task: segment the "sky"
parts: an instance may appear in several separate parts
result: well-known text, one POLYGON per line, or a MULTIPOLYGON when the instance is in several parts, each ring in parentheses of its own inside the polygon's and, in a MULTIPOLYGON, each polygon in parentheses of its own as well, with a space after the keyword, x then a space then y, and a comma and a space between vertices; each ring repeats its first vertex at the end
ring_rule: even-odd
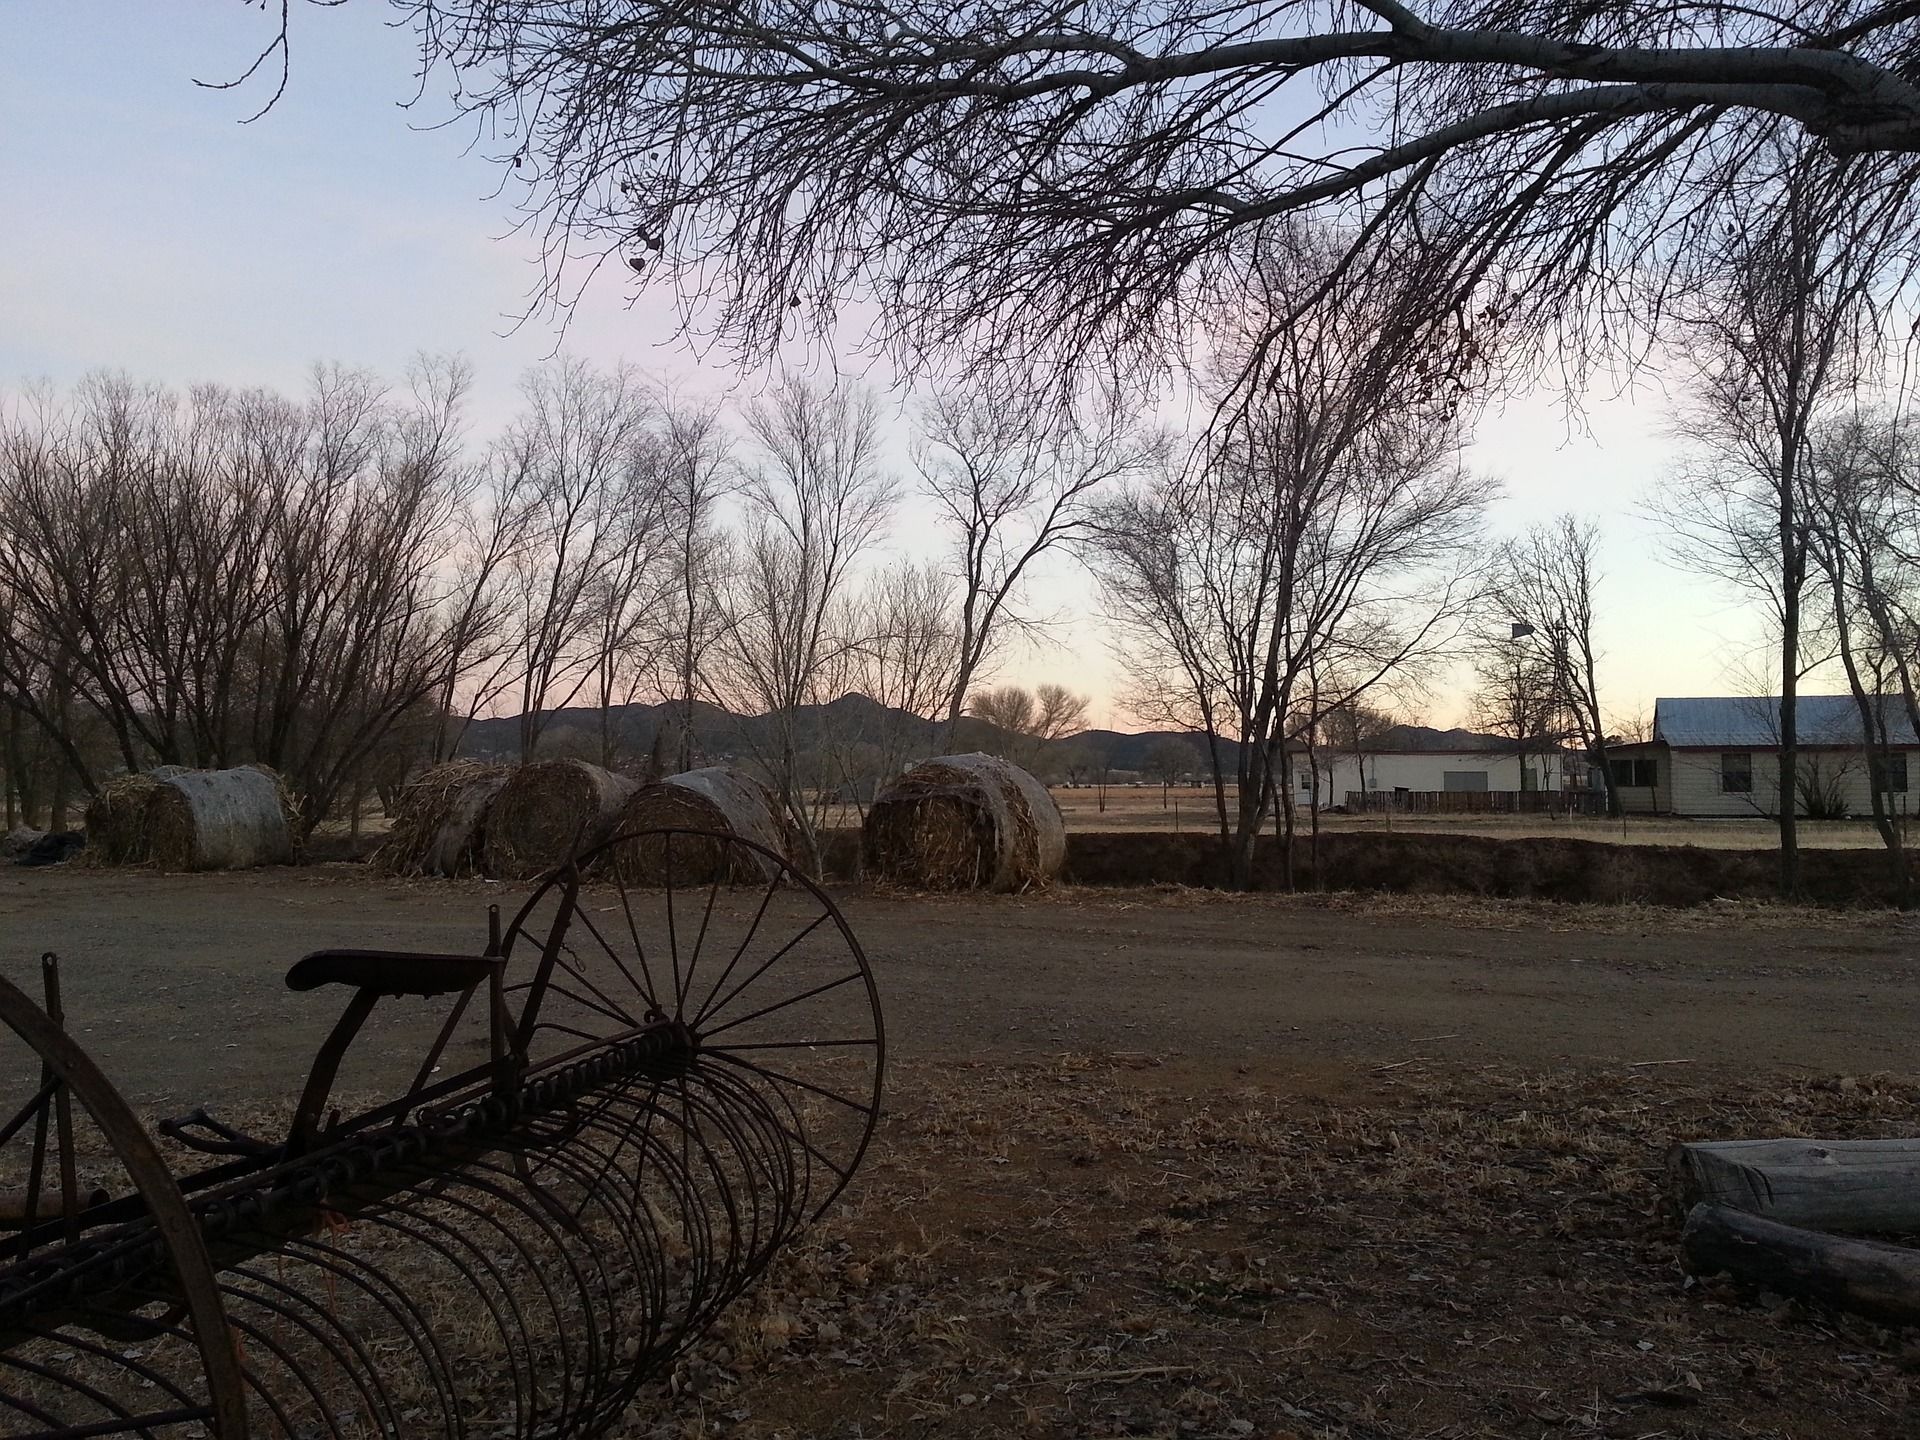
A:
MULTIPOLYGON (((297 391, 314 361, 343 361, 396 377, 416 352, 461 352, 476 369, 471 422, 482 440, 512 415, 520 376, 559 348, 604 365, 626 360, 686 390, 746 398, 768 383, 765 369, 742 373, 675 335, 670 304, 611 274, 586 292, 563 334, 551 319, 515 323, 540 275, 494 165, 427 100, 411 112, 413 44, 375 0, 326 9, 298 6, 289 91, 262 119, 242 124, 268 98, 271 82, 228 93, 194 85, 238 76, 277 27, 277 16, 243 0, 0 0, 0 392, 43 379, 62 386, 102 366, 178 387, 205 380, 297 391)), ((1488 414, 1467 458, 1506 487, 1489 518, 1488 544, 1569 509, 1598 519, 1603 531, 1602 687, 1618 720, 1650 715, 1656 696, 1741 693, 1763 628, 1736 598, 1671 566, 1641 505, 1672 461, 1671 408, 1654 385, 1623 395, 1588 393, 1575 423, 1557 394, 1523 395, 1488 414)), ((1034 603, 1058 619, 1050 643, 1008 657, 997 679, 1063 682, 1091 696, 1094 723, 1129 727, 1092 579, 1062 557, 1040 576, 1034 603)), ((1465 721, 1470 676, 1463 668, 1406 707, 1406 718, 1444 726, 1465 721)), ((934 530, 924 505, 907 502, 888 542, 895 553, 928 556, 934 530)), ((906 420, 895 412, 891 452, 904 464, 906 420)))

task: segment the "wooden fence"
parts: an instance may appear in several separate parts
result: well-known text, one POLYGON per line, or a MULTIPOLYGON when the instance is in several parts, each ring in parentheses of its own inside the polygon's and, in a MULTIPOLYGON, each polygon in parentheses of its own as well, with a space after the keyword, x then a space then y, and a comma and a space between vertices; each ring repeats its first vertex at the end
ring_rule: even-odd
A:
POLYGON ((1351 813, 1470 814, 1604 815, 1607 811, 1603 791, 1445 791, 1375 790, 1347 792, 1345 806, 1351 813))

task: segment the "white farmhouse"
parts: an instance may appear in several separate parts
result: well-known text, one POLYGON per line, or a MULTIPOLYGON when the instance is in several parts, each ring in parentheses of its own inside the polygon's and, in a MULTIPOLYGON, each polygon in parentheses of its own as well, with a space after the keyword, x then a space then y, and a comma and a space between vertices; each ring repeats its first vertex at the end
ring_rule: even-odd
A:
POLYGON ((1303 749, 1293 755, 1297 805, 1311 804, 1317 782, 1321 807, 1346 806, 1382 809, 1505 808, 1493 796, 1532 792, 1561 793, 1570 775, 1584 780, 1585 769, 1577 757, 1551 745, 1537 746, 1522 755, 1512 742, 1463 730, 1439 731, 1425 727, 1397 726, 1358 750, 1319 751, 1311 763, 1303 749), (1467 798, 1477 794, 1491 797, 1484 803, 1467 798), (1461 797, 1451 803, 1440 797, 1451 796, 1461 797))
MULTIPOLYGON (((1698 817, 1777 816, 1781 804, 1778 697, 1689 697, 1657 700, 1652 741, 1609 748, 1613 775, 1626 811, 1698 817)), ((1801 695, 1795 708, 1801 753, 1794 799, 1797 814, 1831 818, 1871 814, 1870 783, 1877 779, 1888 809, 1898 816, 1912 813, 1908 790, 1910 757, 1920 746, 1903 704, 1894 696, 1873 701, 1874 729, 1883 730, 1888 752, 1884 766, 1870 766, 1860 710, 1851 695, 1801 695)))

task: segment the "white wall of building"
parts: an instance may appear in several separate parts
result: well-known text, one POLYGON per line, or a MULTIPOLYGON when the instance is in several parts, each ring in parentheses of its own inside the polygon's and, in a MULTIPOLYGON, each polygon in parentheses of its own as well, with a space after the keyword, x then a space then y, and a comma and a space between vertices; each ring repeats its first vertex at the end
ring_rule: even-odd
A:
MULTIPOLYGON (((1778 816, 1780 804, 1780 768, 1778 752, 1764 750, 1736 751, 1673 749, 1660 759, 1663 767, 1670 763, 1670 774, 1661 774, 1658 790, 1663 807, 1677 816, 1738 817, 1778 816), (1752 789, 1742 792, 1725 788, 1730 755, 1747 755, 1752 789)), ((1830 790, 1847 812, 1860 817, 1872 814, 1866 758, 1857 751, 1818 749, 1801 754, 1802 772, 1813 777, 1823 793, 1830 790)), ((1889 795, 1889 808, 1896 814, 1914 814, 1911 790, 1897 789, 1889 795)), ((1920 755, 1908 755, 1908 786, 1920 786, 1920 755)), ((1797 808, 1804 814, 1807 807, 1801 802, 1797 808)), ((1738 774, 1738 761, 1731 764, 1738 774)))
MULTIPOLYGON (((1321 806, 1346 804, 1349 793, 1364 791, 1379 793, 1402 789, 1412 792, 1437 792, 1451 790, 1513 791, 1538 789, 1556 791, 1562 788, 1562 756, 1554 755, 1525 757, 1530 777, 1523 777, 1521 757, 1510 753, 1448 751, 1440 752, 1397 752, 1356 756, 1349 754, 1321 755, 1318 776, 1321 806)), ((1294 756, 1296 804, 1306 805, 1313 799, 1313 783, 1304 754, 1294 756)))

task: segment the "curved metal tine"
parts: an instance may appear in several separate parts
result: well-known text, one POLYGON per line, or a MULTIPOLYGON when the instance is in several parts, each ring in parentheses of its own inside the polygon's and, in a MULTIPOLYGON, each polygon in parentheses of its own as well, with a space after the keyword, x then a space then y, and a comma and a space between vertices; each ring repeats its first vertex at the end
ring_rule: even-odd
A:
MULTIPOLYGON (((37 1328, 31 1332, 34 1338, 56 1342, 62 1347, 91 1356, 128 1373, 144 1386, 162 1391, 181 1408, 192 1408, 197 1401, 164 1372, 146 1364, 142 1355, 128 1348, 113 1348, 88 1336, 81 1327, 88 1325, 88 1315, 115 1321, 124 1318, 118 1314, 84 1307, 76 1312, 74 1326, 66 1328, 37 1328)), ((190 1347, 193 1340, 184 1332, 176 1327, 155 1332, 174 1339, 190 1347)))
MULTIPOLYGON (((567 1321, 577 1313, 585 1322, 585 1341, 590 1353, 600 1353, 599 1335, 590 1306, 562 1305, 549 1277, 567 1278, 574 1296, 590 1293, 581 1271, 575 1247, 566 1244, 565 1235, 541 1207, 527 1202, 514 1192, 520 1182, 510 1167, 484 1154, 464 1161, 451 1175, 443 1171, 428 1177, 466 1186, 495 1201, 541 1235, 543 1243, 538 1255, 528 1250, 524 1239, 483 1206, 472 1206, 519 1252, 555 1320, 553 1339, 560 1353, 559 1370, 568 1377, 577 1372, 574 1351, 575 1330, 567 1321)), ((553 1421, 550 1433, 566 1434, 564 1419, 572 1402, 563 1398, 559 1417, 553 1421)), ((537 1412, 522 1427, 522 1433, 533 1434, 543 1425, 537 1412)), ((534 1398, 537 1407, 541 1391, 536 1385, 534 1398)), ((446 1200, 444 1190, 436 1198, 446 1200)))
POLYGON ((35 1404, 26 1398, 8 1390, 0 1389, 0 1405, 14 1410, 47 1427, 44 1434, 49 1437, 60 1437, 70 1433, 69 1427, 64 1426, 59 1417, 35 1404))
POLYGON ((521 1303, 522 1288, 537 1291, 547 1314, 557 1325, 564 1312, 533 1249, 493 1210, 453 1192, 467 1180, 460 1172, 432 1171, 417 1173, 413 1190, 384 1204, 375 1215, 363 1216, 401 1234, 411 1234, 439 1252, 481 1298, 500 1335, 510 1367, 516 1413, 523 1418, 520 1433, 527 1433, 539 1408, 540 1385, 533 1371, 536 1327, 521 1303), (525 1286, 501 1268, 501 1261, 481 1245, 476 1237, 491 1232, 507 1251, 517 1256, 518 1269, 532 1276, 532 1286, 525 1286), (403 1203, 411 1196, 443 1205, 466 1218, 462 1226, 403 1203), (421 1231, 438 1232, 471 1256, 471 1267, 447 1247, 421 1231))
MULTIPOLYGON (((354 1383, 368 1403, 368 1414, 389 1417, 381 1433, 395 1433, 401 1413, 386 1382, 387 1360, 371 1353, 360 1325, 343 1313, 335 1280, 363 1295, 392 1321, 438 1392, 452 1394, 451 1376, 430 1323, 401 1287, 373 1264, 338 1248, 307 1237, 283 1237, 281 1250, 272 1256, 282 1275, 263 1273, 264 1256, 233 1268, 228 1274, 242 1275, 255 1284, 285 1294, 293 1304, 306 1306, 340 1335, 371 1383, 372 1391, 354 1375, 354 1383), (290 1259, 324 1274, 327 1293, 324 1301, 285 1279, 284 1262, 290 1259), (384 1283, 391 1296, 373 1283, 375 1277, 384 1283)), ((313 1338, 331 1353, 339 1368, 354 1373, 354 1367, 340 1363, 339 1351, 317 1332, 313 1338)))
MULTIPOLYGON (((533 1386, 528 1323, 519 1305, 516 1286, 499 1268, 494 1258, 463 1228, 412 1210, 386 1204, 375 1210, 357 1213, 356 1220, 408 1236, 435 1252, 479 1295, 502 1341, 513 1384, 516 1410, 527 1411, 533 1386), (456 1245, 471 1253, 475 1268, 470 1269, 455 1252, 456 1245), (512 1343, 516 1333, 523 1343, 512 1343), (483 1276, 490 1284, 480 1283, 483 1276)), ((453 1382, 448 1417, 458 1416, 459 1386, 453 1382)), ((437 1191, 429 1193, 416 1189, 413 1193, 438 1201, 444 1198, 437 1191)), ((447 1203, 455 1209, 469 1209, 468 1203, 448 1198, 447 1203)))
MULTIPOLYGON (((787 1140, 801 1149, 833 1174, 837 1180, 831 1191, 805 1218, 816 1218, 842 1191, 862 1158, 870 1138, 870 1129, 864 1128, 852 1155, 838 1162, 807 1137, 804 1118, 776 1079, 763 1076, 767 1084, 775 1088, 786 1118, 773 1114, 773 1120, 787 1140)), ((748 1086, 743 1079, 738 1082, 742 1092, 751 1093, 762 1106, 769 1106, 769 1099, 756 1087, 748 1086)), ((704 1073, 707 1081, 721 1089, 717 1075, 711 1070, 704 1073)), ((736 1060, 728 1062, 750 1072, 757 1067, 736 1060)), ((803 1187, 810 1195, 811 1187, 809 1183, 803 1187)))
MULTIPOLYGON (((115 1434, 147 1429, 158 1423, 149 1416, 136 1416, 121 1400, 78 1377, 68 1375, 47 1365, 8 1352, 0 1352, 0 1365, 38 1378, 47 1383, 47 1388, 59 1392, 69 1392, 109 1415, 110 1421, 99 1422, 98 1434, 115 1434)), ((196 1420, 203 1420, 212 1413, 209 1407, 193 1407, 189 1404, 172 1412, 190 1411, 196 1420)), ((69 1415, 65 1423, 67 1431, 77 1428, 95 1429, 93 1425, 77 1427, 69 1415)), ((5 1387, 0 1386, 0 1398, 9 1398, 5 1387)))
MULTIPOLYGON (((260 1273, 258 1260, 224 1271, 221 1288, 229 1303, 229 1312, 246 1305, 271 1315, 279 1325, 285 1365, 319 1390, 320 1380, 308 1374, 310 1367, 289 1353, 294 1342, 287 1332, 289 1326, 304 1335, 329 1363, 335 1390, 343 1377, 358 1395, 359 1411, 372 1420, 378 1433, 392 1433, 399 1416, 376 1365, 364 1350, 360 1337, 331 1307, 282 1280, 260 1273)), ((336 1425, 342 1413, 337 1399, 327 1403, 336 1425)))
POLYGON ((405 1333, 443 1401, 443 1408, 450 1416, 458 1392, 453 1370, 432 1322, 404 1286, 391 1278, 378 1266, 340 1248, 307 1236, 289 1236, 281 1240, 286 1252, 356 1287, 387 1312, 405 1333))

